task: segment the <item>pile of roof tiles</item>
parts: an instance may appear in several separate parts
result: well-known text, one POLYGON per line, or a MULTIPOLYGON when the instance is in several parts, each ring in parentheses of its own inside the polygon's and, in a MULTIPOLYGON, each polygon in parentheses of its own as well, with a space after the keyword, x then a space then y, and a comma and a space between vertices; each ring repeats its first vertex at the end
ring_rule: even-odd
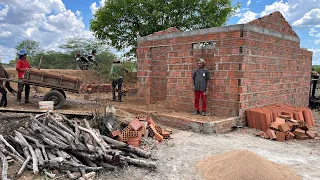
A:
POLYGON ((164 130, 158 125, 154 122, 152 118, 141 114, 139 114, 129 123, 130 124, 121 131, 119 130, 111 132, 113 138, 114 137, 118 136, 117 139, 119 141, 125 142, 130 145, 135 147, 139 147, 141 143, 142 137, 152 137, 161 142, 165 139, 169 139, 172 132, 171 130, 164 130))
POLYGON ((311 129, 314 125, 314 120, 312 114, 312 112, 309 108, 284 105, 273 105, 269 106, 249 109, 246 111, 247 119, 249 127, 258 129, 263 131, 256 135, 269 139, 281 141, 292 139, 294 138, 302 140, 307 139, 319 139, 319 134, 311 129))

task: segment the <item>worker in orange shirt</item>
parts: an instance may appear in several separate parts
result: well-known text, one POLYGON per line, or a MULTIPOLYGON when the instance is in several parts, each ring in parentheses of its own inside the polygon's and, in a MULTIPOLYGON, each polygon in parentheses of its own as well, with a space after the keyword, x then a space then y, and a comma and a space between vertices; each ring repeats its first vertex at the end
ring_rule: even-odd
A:
POLYGON ((31 68, 31 67, 27 59, 27 52, 25 49, 21 49, 18 54, 19 56, 19 58, 16 64, 16 69, 18 72, 18 77, 19 81, 18 86, 17 101, 20 102, 21 102, 21 95, 24 88, 25 88, 25 103, 29 103, 29 97, 30 89, 30 85, 28 84, 23 83, 22 78, 23 80, 24 73, 27 69, 31 68))

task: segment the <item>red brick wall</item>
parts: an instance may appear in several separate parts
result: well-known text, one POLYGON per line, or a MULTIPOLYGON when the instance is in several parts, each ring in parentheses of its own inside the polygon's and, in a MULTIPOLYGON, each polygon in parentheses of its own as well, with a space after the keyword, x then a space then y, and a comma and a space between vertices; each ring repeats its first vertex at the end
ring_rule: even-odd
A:
POLYGON ((139 40, 137 49, 138 65, 138 98, 147 103, 165 100, 175 109, 189 111, 193 110, 193 97, 191 73, 197 67, 196 63, 199 58, 204 58, 212 77, 209 90, 208 105, 210 113, 219 116, 241 116, 239 123, 245 124, 244 110, 251 107, 257 107, 277 103, 304 106, 308 104, 309 83, 312 59, 312 52, 300 49, 299 39, 280 13, 271 13, 273 14, 243 25, 237 25, 226 27, 212 28, 187 32, 178 32, 171 28, 172 33, 166 33, 166 31, 145 37, 139 40), (213 44, 200 49, 197 45, 204 42, 213 42, 213 44), (267 23, 272 22, 272 26, 267 23))
POLYGON ((185 37, 179 37, 166 39, 140 42, 137 50, 138 62, 138 98, 148 103, 155 102, 152 100, 164 100, 162 93, 166 91, 167 97, 166 99, 172 107, 178 110, 185 110, 189 111, 193 110, 193 104, 194 100, 193 96, 191 75, 193 70, 197 67, 197 59, 204 58, 206 62, 206 66, 209 70, 212 78, 209 89, 208 108, 212 114, 220 116, 238 116, 238 101, 239 95, 238 80, 243 75, 239 69, 243 60, 243 55, 239 55, 240 46, 243 46, 244 38, 240 36, 240 30, 235 30, 227 31, 223 30, 220 32, 207 33, 204 35, 197 35, 185 37), (216 44, 206 47, 205 49, 195 48, 196 43, 212 41, 216 44), (162 62, 161 69, 164 70, 166 65, 168 72, 162 72, 160 80, 153 75, 160 76, 158 69, 160 64, 154 62, 162 62), (162 79, 165 73, 167 73, 167 85, 164 86, 165 79, 162 79), (167 62, 163 61, 167 55, 167 62), (153 92, 162 92, 158 94, 153 92), (154 67, 155 63, 158 66, 154 67), (150 82, 150 87, 147 86, 150 82))

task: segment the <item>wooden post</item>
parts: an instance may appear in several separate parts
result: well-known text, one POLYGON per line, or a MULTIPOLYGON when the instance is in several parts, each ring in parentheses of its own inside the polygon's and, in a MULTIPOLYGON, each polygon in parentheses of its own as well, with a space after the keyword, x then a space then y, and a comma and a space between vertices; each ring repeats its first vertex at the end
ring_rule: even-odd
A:
POLYGON ((41 68, 42 63, 43 59, 43 56, 41 56, 38 67, 38 70, 42 69, 41 68))

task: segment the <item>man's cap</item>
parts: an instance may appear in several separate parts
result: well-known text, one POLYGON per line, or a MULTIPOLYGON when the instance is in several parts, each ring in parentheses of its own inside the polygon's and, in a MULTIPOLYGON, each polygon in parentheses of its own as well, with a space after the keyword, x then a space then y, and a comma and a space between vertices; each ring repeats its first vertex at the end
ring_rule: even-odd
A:
POLYGON ((203 59, 199 59, 199 61, 197 62, 205 64, 205 60, 203 59))

